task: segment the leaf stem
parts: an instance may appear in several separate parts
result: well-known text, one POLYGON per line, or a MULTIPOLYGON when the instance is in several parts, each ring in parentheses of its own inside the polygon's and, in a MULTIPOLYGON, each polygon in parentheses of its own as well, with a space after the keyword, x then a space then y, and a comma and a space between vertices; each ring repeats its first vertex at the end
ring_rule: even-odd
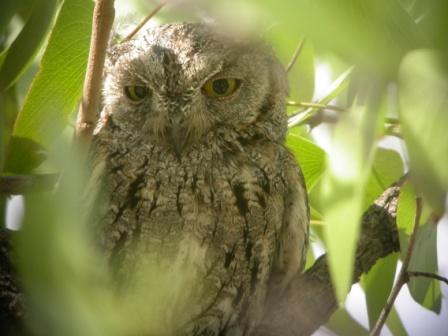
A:
POLYGON ((448 278, 443 277, 437 274, 430 273, 426 272, 414 271, 409 271, 407 272, 409 277, 424 277, 433 279, 438 280, 447 284, 448 286, 448 278))
POLYGON ((344 112, 345 110, 344 108, 333 105, 329 105, 317 103, 305 102, 301 102, 289 101, 288 100, 287 105, 291 106, 295 106, 307 108, 312 108, 321 109, 332 110, 340 112, 344 112))
POLYGON ((408 270, 407 271, 411 258, 412 254, 415 244, 420 220, 422 211, 422 201, 420 197, 416 197, 416 211, 413 229, 409 242, 405 257, 403 261, 401 269, 397 280, 378 319, 374 327, 370 332, 369 336, 378 336, 380 333, 394 304, 395 301, 402 287, 409 281, 408 270))

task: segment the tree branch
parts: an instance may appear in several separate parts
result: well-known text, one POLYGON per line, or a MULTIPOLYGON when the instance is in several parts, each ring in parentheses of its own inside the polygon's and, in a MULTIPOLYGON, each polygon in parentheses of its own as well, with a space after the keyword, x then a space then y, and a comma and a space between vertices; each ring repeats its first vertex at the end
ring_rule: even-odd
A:
POLYGON ((91 40, 88 64, 84 86, 83 97, 76 124, 76 138, 89 144, 96 122, 100 104, 100 99, 104 65, 110 33, 114 19, 115 12, 113 0, 96 0, 94 11, 91 40))
MULTIPOLYGON (((268 308, 262 323, 254 333, 254 335, 267 336, 286 336, 293 335, 298 336, 310 334, 326 322, 338 306, 334 293, 327 264, 327 256, 322 256, 303 275, 298 275, 289 288, 281 295, 272 292, 268 299, 268 308)), ((365 213, 362 220, 362 229, 356 253, 355 269, 353 277, 353 283, 358 282, 361 275, 369 271, 377 260, 399 250, 399 243, 395 223, 397 201, 400 187, 395 186, 386 190, 383 194, 365 213)))
POLYGON ((24 175, 4 176, 0 176, 0 195, 19 195, 24 194, 30 192, 42 192, 49 191, 53 190, 56 185, 59 175, 57 174, 40 174, 36 175, 24 175))

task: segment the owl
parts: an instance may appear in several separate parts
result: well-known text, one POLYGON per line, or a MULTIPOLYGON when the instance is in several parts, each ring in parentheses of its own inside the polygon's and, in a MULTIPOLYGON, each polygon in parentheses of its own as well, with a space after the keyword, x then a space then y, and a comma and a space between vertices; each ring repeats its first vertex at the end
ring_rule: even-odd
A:
POLYGON ((171 295, 190 298, 172 306, 170 315, 177 326, 165 329, 166 335, 250 335, 262 318, 268 294, 281 292, 303 267, 308 241, 309 210, 304 180, 296 161, 284 144, 287 129, 286 100, 288 93, 287 74, 269 46, 260 39, 232 36, 218 25, 198 23, 163 24, 148 30, 135 39, 116 45, 109 51, 105 73, 102 110, 93 138, 93 162, 100 172, 97 177, 103 187, 99 220, 101 235, 100 244, 118 282, 125 285, 138 273, 157 276, 142 272, 147 265, 157 265, 157 272, 168 272, 167 283, 180 283, 184 277, 190 279, 188 290, 173 288, 171 295))

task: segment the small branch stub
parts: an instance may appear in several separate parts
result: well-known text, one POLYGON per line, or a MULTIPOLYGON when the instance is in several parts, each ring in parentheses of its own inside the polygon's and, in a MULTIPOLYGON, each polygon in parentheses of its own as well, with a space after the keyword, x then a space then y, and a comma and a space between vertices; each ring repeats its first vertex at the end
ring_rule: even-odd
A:
POLYGON ((90 49, 87 70, 84 84, 83 97, 76 124, 76 138, 89 144, 96 122, 99 109, 103 70, 110 33, 114 19, 115 12, 113 0, 97 0, 95 4, 90 49))

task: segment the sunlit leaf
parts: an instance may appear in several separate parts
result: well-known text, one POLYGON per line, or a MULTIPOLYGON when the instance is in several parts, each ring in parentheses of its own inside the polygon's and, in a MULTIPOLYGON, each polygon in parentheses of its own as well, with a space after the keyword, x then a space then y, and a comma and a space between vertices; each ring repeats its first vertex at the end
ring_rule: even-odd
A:
POLYGON ((376 262, 374 266, 367 274, 362 277, 362 284, 366 295, 367 311, 368 311, 369 323, 370 328, 373 328, 386 302, 392 288, 395 274, 397 261, 399 257, 399 253, 394 253, 376 262))
MULTIPOLYGON (((343 91, 347 89, 349 82, 350 76, 354 68, 350 68, 344 72, 331 84, 323 98, 320 99, 317 103, 321 105, 325 105, 329 103, 334 99, 340 95, 343 91)), ((288 127, 292 128, 293 127, 301 124, 308 120, 311 116, 315 114, 318 108, 313 107, 307 109, 301 113, 289 118, 288 123, 288 127)))
MULTIPOLYGON (((399 196, 397 212, 397 228, 402 232, 408 237, 412 234, 415 219, 416 207, 416 193, 414 188, 411 183, 405 183, 401 188, 399 196)), ((404 247, 407 246, 407 241, 400 241, 401 249, 403 253, 406 251, 404 247)))
MULTIPOLYGON (((40 70, 33 82, 23 107, 16 121, 13 136, 27 139, 46 148, 51 145, 67 123, 68 117, 75 107, 81 95, 88 54, 92 18, 93 4, 91 0, 65 0, 58 16, 57 21, 51 34, 49 42, 42 59, 40 70)), ((8 160, 16 163, 8 168, 10 172, 25 171, 35 168, 26 160, 32 148, 19 151, 11 145, 8 152, 8 160)))
POLYGON ((356 242, 358 236, 360 220, 363 208, 363 196, 374 155, 376 139, 380 131, 383 118, 376 107, 368 104, 367 106, 357 105, 353 106, 351 110, 343 114, 334 132, 331 147, 328 154, 327 169, 322 181, 322 204, 325 223, 324 230, 326 238, 329 260, 329 264, 336 295, 341 304, 344 300, 351 283, 356 242))
POLYGON ((329 0, 290 0, 279 3, 268 0, 259 0, 277 19, 281 19, 287 23, 291 30, 299 31, 312 39, 314 45, 323 46, 327 49, 337 53, 347 59, 350 63, 354 62, 378 72, 393 73, 405 52, 419 44, 421 39, 416 25, 407 12, 397 0, 384 0, 370 1, 348 0, 339 1, 329 0))
POLYGON ((418 189, 423 192, 426 198, 439 214, 443 213, 445 196, 448 186, 448 136, 446 129, 448 122, 448 85, 447 70, 444 65, 444 56, 432 50, 418 50, 407 55, 400 68, 400 82, 399 91, 400 117, 403 135, 409 151, 411 170, 411 176, 418 189))
POLYGON ((36 1, 33 9, 31 15, 20 33, 5 53, 3 62, 1 62, 0 75, 0 92, 11 86, 27 68, 39 49, 44 39, 53 20, 53 17, 56 11, 58 2, 57 0, 48 0, 44 1, 36 1))
POLYGON ((322 149, 310 141, 302 137, 298 136, 292 131, 287 138, 287 146, 293 153, 295 155, 304 175, 307 188, 310 191, 323 174, 325 167, 325 154, 322 149))

